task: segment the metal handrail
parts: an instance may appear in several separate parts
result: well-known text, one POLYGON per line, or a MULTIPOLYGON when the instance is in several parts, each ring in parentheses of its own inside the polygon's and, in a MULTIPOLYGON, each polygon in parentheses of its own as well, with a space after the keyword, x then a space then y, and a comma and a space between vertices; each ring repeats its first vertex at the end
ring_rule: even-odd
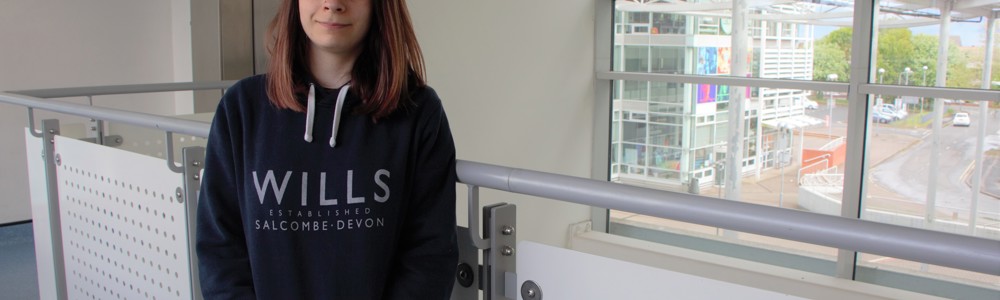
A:
POLYGON ((32 108, 108 121, 112 121, 150 128, 202 137, 207 137, 209 132, 209 125, 206 123, 163 116, 129 111, 64 102, 48 101, 40 98, 8 93, 0 93, 0 102, 24 106, 32 108))
MULTIPOLYGON (((636 187, 595 180, 459 160, 457 167, 459 181, 469 185, 605 208, 613 209, 808 243, 911 260, 1000 276, 1000 241, 981 238, 812 213, 701 196, 636 187)), ((209 123, 61 102, 53 102, 38 98, 0 92, 0 102, 93 118, 120 122, 202 137, 208 137, 209 123)))
MULTIPOLYGON (((101 86, 43 89, 15 91, 4 93, 0 92, 0 102, 24 106, 30 109, 36 108, 61 113, 151 128, 157 128, 165 131, 201 137, 208 137, 209 127, 203 125, 206 123, 162 116, 72 103, 49 101, 41 98, 53 98, 144 93, 198 90, 225 89, 233 85, 237 81, 214 81, 212 82, 189 82, 101 86)), ((32 120, 31 129, 34 125, 32 120)))
POLYGON ((459 179, 463 183, 510 192, 635 213, 808 243, 910 260, 1000 276, 1000 241, 888 224, 733 201, 703 196, 636 187, 596 180, 506 167, 459 160, 457 168, 459 179))
POLYGON ((171 92, 176 91, 199 90, 224 89, 235 84, 235 80, 227 81, 195 82, 162 83, 144 84, 77 87, 12 91, 8 92, 10 93, 35 97, 40 98, 55 98, 85 96, 128 94, 160 92, 171 92))

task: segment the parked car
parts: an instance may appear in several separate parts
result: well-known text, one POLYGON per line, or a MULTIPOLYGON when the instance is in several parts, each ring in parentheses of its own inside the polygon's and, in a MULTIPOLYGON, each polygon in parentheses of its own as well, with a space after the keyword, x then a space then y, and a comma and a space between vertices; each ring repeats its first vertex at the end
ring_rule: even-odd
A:
POLYGON ((874 106, 875 110, 883 114, 891 117, 896 120, 905 119, 909 114, 903 109, 896 109, 896 107, 888 104, 881 104, 874 106))
POLYGON ((956 113, 953 117, 953 126, 962 126, 967 127, 971 125, 971 119, 968 113, 962 112, 958 112, 960 113, 956 113))
POLYGON ((806 109, 808 109, 813 110, 818 109, 818 104, 817 102, 810 99, 804 99, 803 104, 806 109))
POLYGON ((874 122, 886 124, 896 120, 895 116, 890 114, 885 113, 880 110, 874 110, 871 115, 873 123, 874 122))

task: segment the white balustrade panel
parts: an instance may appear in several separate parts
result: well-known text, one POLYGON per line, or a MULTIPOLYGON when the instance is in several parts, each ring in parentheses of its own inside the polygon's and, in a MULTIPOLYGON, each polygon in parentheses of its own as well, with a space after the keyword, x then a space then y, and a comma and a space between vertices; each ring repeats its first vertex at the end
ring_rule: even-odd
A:
POLYGON ((518 299, 531 300, 520 297, 520 290, 525 281, 530 280, 537 284, 541 290, 541 299, 628 299, 632 300, 655 299, 803 299, 798 297, 760 289, 637 264, 527 241, 520 241, 517 250, 517 261, 518 299))
POLYGON ((68 138, 56 137, 57 168, 67 292, 69 299, 191 299, 190 271, 184 202, 176 196, 182 184, 182 175, 169 170, 164 160, 68 138))

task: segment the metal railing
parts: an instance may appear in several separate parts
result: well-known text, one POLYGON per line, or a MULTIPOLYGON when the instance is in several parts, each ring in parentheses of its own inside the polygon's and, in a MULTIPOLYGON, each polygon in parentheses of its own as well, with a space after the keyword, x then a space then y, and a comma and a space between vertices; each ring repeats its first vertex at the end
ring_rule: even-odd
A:
MULTIPOLYGON (((866 221, 732 201, 709 197, 629 186, 602 181, 459 160, 457 167, 459 181, 470 186, 470 225, 476 223, 479 197, 473 193, 475 186, 587 205, 636 213, 825 246, 898 258, 1000 276, 1000 241, 866 221)), ((32 108, 151 128, 201 137, 208 137, 210 123, 47 100, 38 97, 64 97, 202 89, 219 89, 231 86, 230 82, 182 83, 20 91, 16 93, 0 93, 0 103, 8 103, 27 107, 30 115, 32 108)), ((478 236, 478 230, 468 230, 473 242, 479 245, 486 244, 478 236)), ((36 133, 32 114, 30 128, 36 133)))

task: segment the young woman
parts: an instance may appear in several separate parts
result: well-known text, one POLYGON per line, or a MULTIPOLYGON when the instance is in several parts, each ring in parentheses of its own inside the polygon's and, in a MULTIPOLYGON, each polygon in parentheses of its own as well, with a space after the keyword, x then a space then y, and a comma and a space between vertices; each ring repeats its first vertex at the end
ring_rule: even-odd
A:
POLYGON ((217 109, 208 144, 197 221, 197 247, 201 288, 206 299, 448 299, 453 283, 457 259, 455 228, 455 149, 445 113, 436 92, 425 85, 423 61, 404 0, 284 0, 269 29, 271 62, 267 74, 244 79, 228 89, 217 109))

